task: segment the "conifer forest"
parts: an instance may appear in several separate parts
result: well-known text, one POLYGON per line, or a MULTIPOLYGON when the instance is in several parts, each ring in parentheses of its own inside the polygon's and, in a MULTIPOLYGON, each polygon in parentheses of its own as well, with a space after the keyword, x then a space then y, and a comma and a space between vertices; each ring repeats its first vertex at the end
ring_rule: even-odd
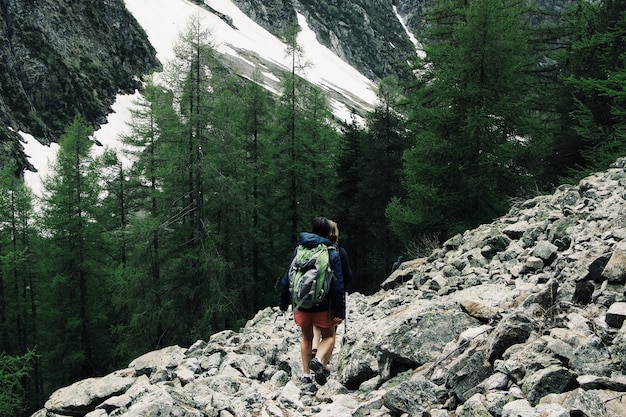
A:
POLYGON ((280 94, 272 94, 254 81, 236 76, 217 59, 209 30, 196 21, 181 34, 174 59, 166 65, 160 81, 148 81, 134 107, 130 133, 123 138, 124 150, 93 155, 93 130, 80 114, 66 127, 51 174, 44 182, 43 197, 35 197, 11 167, 4 167, 0 183, 0 416, 27 415, 54 390, 88 376, 104 375, 148 351, 175 344, 185 346, 224 329, 238 329, 260 309, 277 303, 277 282, 284 273, 301 231, 309 230, 312 218, 322 215, 338 222, 341 244, 348 251, 354 276, 348 292, 375 293, 400 255, 406 260, 428 255, 430 250, 450 237, 505 214, 515 200, 547 192, 607 166, 626 151, 626 1, 572 1, 560 12, 542 10, 539 4, 512 0, 439 1, 423 13, 430 25, 422 40, 426 57, 409 64, 415 76, 405 81, 388 77, 379 82, 379 103, 372 111, 349 122, 337 122, 323 93, 295 75, 299 51, 294 28, 284 34, 295 66, 284 77, 280 94))

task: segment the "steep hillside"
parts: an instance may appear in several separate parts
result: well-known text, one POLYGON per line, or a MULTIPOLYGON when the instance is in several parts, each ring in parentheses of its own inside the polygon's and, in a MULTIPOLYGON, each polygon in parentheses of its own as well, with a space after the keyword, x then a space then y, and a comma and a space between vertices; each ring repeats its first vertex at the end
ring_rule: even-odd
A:
MULTIPOLYGON (((319 41, 370 79, 378 80, 391 75, 404 80, 411 75, 405 63, 415 57, 415 49, 401 23, 395 14, 392 1, 367 0, 343 1, 311 0, 307 1, 291 0, 232 0, 241 10, 270 32, 281 37, 287 23, 295 21, 295 12, 302 13, 306 18, 308 23, 316 33, 319 41)), ((397 2, 402 15, 413 24, 415 20, 412 16, 421 8, 422 0, 405 0, 397 2)))
MULTIPOLYGON (((89 0, 67 1, 40 0, 34 3, 28 0, 9 0, 1 6, 0 24, 3 28, 0 50, 0 82, 3 87, 0 97, 0 167, 10 160, 18 160, 18 172, 29 166, 16 132, 23 131, 31 134, 44 144, 56 141, 63 129, 79 110, 96 128, 104 122, 117 93, 133 91, 142 75, 160 67, 159 63, 143 29, 125 9, 123 0, 96 2, 89 0)), ((410 77, 406 64, 416 53, 395 11, 393 3, 370 0, 343 2, 275 0, 271 1, 233 0, 234 4, 277 37, 282 37, 286 24, 296 21, 296 11, 304 16, 319 41, 374 82, 388 75, 404 78, 410 77)), ((240 49, 241 60, 235 60, 228 54, 223 55, 230 66, 241 69, 242 62, 260 62, 271 69, 273 61, 240 49)), ((412 28, 413 16, 422 1, 398 1, 397 10, 412 28)), ((350 103, 359 100, 352 91, 344 91, 350 103)), ((210 5, 198 0, 188 2, 210 9, 210 5)), ((232 17, 213 11, 227 23, 232 17)), ((337 92, 329 88, 328 95, 338 101, 337 92)))
POLYGON ((367 297, 357 293, 349 294, 347 324, 340 326, 330 379, 325 386, 300 383, 299 328, 275 307, 262 310, 239 332, 223 331, 186 347, 172 346, 146 354, 132 361, 128 367, 101 378, 87 379, 56 391, 34 417, 66 415, 92 417, 211 416, 230 417, 283 416, 384 417, 413 416, 448 417, 626 417, 626 370, 626 158, 616 162, 608 171, 589 176, 575 186, 563 185, 553 194, 521 202, 502 218, 456 236, 425 258, 406 262, 387 279, 378 293, 367 297))
POLYGON ((0 110, 0 166, 4 166, 10 158, 19 162, 18 170, 28 165, 16 132, 23 131, 31 134, 45 144, 56 141, 69 121, 79 112, 96 126, 103 122, 117 93, 135 91, 141 76, 160 66, 143 30, 126 10, 123 0, 98 1, 88 0, 6 0, 0 7, 0 110))

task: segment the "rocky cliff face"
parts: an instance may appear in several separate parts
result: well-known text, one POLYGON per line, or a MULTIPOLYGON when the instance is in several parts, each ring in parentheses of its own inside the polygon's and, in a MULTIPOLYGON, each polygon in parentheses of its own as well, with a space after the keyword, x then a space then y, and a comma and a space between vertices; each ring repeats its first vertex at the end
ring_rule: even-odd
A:
MULTIPOLYGON (((415 58, 415 49, 401 23, 393 12, 393 1, 367 0, 340 1, 316 0, 232 0, 238 7, 260 25, 278 37, 282 37, 286 24, 296 21, 296 12, 303 14, 307 20, 307 24, 315 31, 319 41, 366 76, 375 81, 391 75, 401 79, 408 79, 410 73, 406 67, 407 61, 415 58)), ((415 21, 414 12, 421 10, 422 5, 430 0, 403 0, 398 2, 401 13, 412 25, 415 21)))
POLYGON ((300 383, 299 328, 275 308, 262 309, 240 332, 226 331, 208 336, 189 347, 172 346, 134 359, 128 367, 101 378, 87 379, 55 392, 34 417, 67 415, 96 417, 173 416, 318 416, 545 417, 626 417, 623 399, 626 395, 626 296, 626 158, 616 162, 610 170, 588 177, 575 186, 561 185, 553 195, 541 196, 519 203, 503 218, 452 238, 428 257, 406 262, 387 279, 378 293, 367 297, 357 293, 348 294, 348 324, 340 327, 329 382, 323 386, 300 383))
POLYGON ((0 166, 4 166, 10 158, 19 162, 18 170, 28 166, 16 133, 20 131, 30 133, 43 143, 56 141, 69 121, 79 112, 96 126, 103 122, 117 93, 134 91, 138 86, 138 78, 160 66, 143 30, 125 8, 123 0, 5 0, 0 5, 0 133, 0 166))

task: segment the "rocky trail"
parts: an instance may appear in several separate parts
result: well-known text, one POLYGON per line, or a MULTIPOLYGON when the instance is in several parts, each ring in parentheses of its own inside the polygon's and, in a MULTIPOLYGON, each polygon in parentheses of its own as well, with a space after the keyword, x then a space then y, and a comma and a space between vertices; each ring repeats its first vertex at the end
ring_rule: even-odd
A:
POLYGON ((34 417, 80 416, 261 417, 312 416, 533 417, 626 417, 626 298, 626 158, 618 160, 609 170, 587 177, 576 185, 562 185, 552 195, 540 196, 517 204, 503 217, 450 239, 428 257, 405 262, 383 283, 380 292, 370 296, 353 293, 347 295, 348 321, 340 326, 329 382, 324 386, 300 383, 299 330, 289 316, 281 315, 277 307, 263 309, 239 331, 223 331, 186 347, 172 346, 142 355, 124 368, 101 378, 87 379, 56 391, 34 417))

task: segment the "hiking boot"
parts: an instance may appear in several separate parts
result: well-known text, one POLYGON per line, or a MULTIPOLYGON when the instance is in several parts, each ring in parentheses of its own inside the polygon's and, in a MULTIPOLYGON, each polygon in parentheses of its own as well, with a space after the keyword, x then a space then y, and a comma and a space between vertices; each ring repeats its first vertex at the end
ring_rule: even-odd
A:
POLYGON ((318 384, 322 385, 326 384, 329 374, 330 376, 330 371, 326 368, 320 360, 314 357, 309 363, 310 370, 314 372, 314 376, 315 380, 318 384))
POLYGON ((311 384, 313 381, 313 377, 310 375, 312 374, 304 374, 306 375, 302 375, 301 380, 302 383, 305 384, 311 384))
POLYGON ((323 385, 327 382, 330 375, 330 371, 328 368, 324 367, 322 370, 322 374, 321 375, 315 374, 315 380, 318 384, 323 385))

